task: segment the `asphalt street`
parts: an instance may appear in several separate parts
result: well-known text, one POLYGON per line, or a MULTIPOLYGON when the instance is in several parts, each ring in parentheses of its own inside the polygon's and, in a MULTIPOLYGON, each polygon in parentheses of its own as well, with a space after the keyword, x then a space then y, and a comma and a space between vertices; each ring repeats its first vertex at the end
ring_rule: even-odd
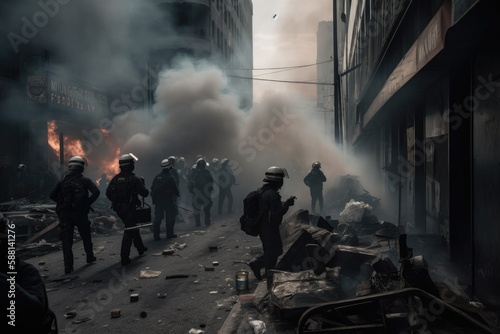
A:
MULTIPOLYGON (((243 262, 248 261, 260 248, 260 239, 247 235, 239 229, 238 213, 230 215, 214 216, 211 227, 196 227, 194 222, 178 222, 175 227, 178 238, 166 239, 163 232, 161 241, 154 241, 149 228, 141 228, 141 234, 148 250, 143 256, 139 256, 136 249, 132 247, 131 255, 132 263, 122 268, 119 257, 122 234, 121 230, 105 235, 93 235, 94 248, 98 259, 95 264, 86 265, 82 242, 76 241, 73 247, 75 258, 75 271, 65 276, 61 249, 25 260, 39 269, 45 280, 50 306, 57 316, 60 333, 180 333, 218 333, 237 301, 239 294, 254 292, 259 283, 250 273, 248 291, 237 291, 235 283, 235 274, 241 270, 250 270, 243 262), (112 310, 119 310, 120 316, 113 319, 112 310)), ((226 332, 231 332, 226 324, 226 332)))

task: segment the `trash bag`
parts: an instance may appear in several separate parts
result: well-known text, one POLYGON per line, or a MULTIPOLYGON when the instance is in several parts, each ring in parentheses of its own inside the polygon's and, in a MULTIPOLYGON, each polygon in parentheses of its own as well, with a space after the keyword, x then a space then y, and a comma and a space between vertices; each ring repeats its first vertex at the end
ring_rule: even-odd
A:
POLYGON ((372 210, 371 206, 363 202, 356 201, 352 199, 345 205, 345 209, 340 213, 339 223, 344 223, 361 222, 366 213, 368 213, 372 210))

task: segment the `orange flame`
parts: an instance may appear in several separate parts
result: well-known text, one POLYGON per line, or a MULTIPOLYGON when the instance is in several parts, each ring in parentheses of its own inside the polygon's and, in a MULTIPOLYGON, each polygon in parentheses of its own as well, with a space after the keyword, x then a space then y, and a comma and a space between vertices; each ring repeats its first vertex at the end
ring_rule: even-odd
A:
MULTIPOLYGON (((85 156, 85 152, 79 139, 74 139, 64 135, 64 142, 65 160, 69 159, 69 157, 76 155, 80 156, 86 159, 88 163, 95 167, 99 176, 105 173, 107 176, 107 180, 111 179, 113 175, 117 174, 119 170, 118 160, 120 155, 120 148, 113 148, 116 154, 110 160, 106 159, 97 164, 92 164, 90 159, 85 156)), ((58 157, 60 154, 60 138, 58 133, 57 135, 57 127, 55 119, 47 122, 48 138, 48 144, 57 155, 58 157)), ((109 148, 113 146, 109 137, 109 131, 101 129, 109 148)))

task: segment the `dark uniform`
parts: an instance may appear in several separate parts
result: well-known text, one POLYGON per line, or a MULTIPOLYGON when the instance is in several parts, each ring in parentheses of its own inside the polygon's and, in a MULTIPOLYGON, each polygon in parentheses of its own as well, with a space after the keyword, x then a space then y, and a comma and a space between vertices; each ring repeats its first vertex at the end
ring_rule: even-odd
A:
POLYGON ((70 170, 70 172, 63 177, 49 195, 52 200, 57 202, 56 209, 60 224, 60 238, 62 242, 63 253, 65 269, 65 273, 69 273, 73 271, 73 254, 72 250, 74 227, 76 226, 82 239, 83 244, 87 257, 87 263, 93 263, 96 259, 94 256, 90 230, 90 223, 88 219, 88 214, 91 204, 94 203, 101 193, 92 180, 82 175, 82 171, 78 170, 70 170), (64 194, 65 182, 79 182, 84 186, 85 197, 82 199, 77 199, 77 203, 66 202, 65 197, 69 194, 64 194), (87 193, 90 192, 91 196, 89 198, 87 193))
POLYGON ((262 279, 261 273, 261 269, 265 268, 267 278, 268 290, 271 286, 272 278, 268 271, 276 267, 278 257, 283 253, 283 246, 280 233, 280 225, 284 216, 290 207, 294 205, 295 197, 291 197, 284 202, 281 201, 281 197, 279 190, 283 184, 283 179, 289 177, 286 169, 275 166, 271 166, 265 173, 266 177, 263 181, 266 182, 259 190, 260 195, 258 212, 260 228, 259 235, 263 248, 263 254, 249 263, 249 265, 258 280, 262 279))
MULTIPOLYGON (((150 193, 145 187, 143 181, 130 170, 123 170, 113 178, 108 185, 107 194, 113 187, 116 191, 112 207, 127 228, 133 227, 137 224, 134 220, 133 211, 142 203, 137 196, 147 197, 150 193)), ((121 264, 125 265, 131 262, 130 257, 130 250, 133 243, 141 256, 147 249, 144 245, 138 229, 125 230, 123 234, 121 248, 121 264)))
POLYGON ((315 162, 311 171, 306 176, 303 181, 310 188, 311 202, 311 207, 312 213, 316 213, 315 208, 317 201, 319 204, 320 214, 322 215, 324 213, 323 208, 323 183, 326 182, 326 178, 323 172, 321 171, 319 162, 315 162))
POLYGON ((156 175, 152 183, 151 192, 153 203, 155 206, 155 216, 153 224, 154 240, 160 240, 160 228, 161 222, 165 217, 166 229, 166 235, 167 239, 176 237, 174 230, 175 220, 177 213, 177 200, 179 196, 179 190, 174 178, 171 173, 171 169, 164 169, 160 174, 156 175))
POLYGON ((190 177, 189 191, 192 193, 192 201, 194 216, 195 216, 196 226, 201 226, 200 219, 201 210, 203 209, 204 213, 205 225, 209 226, 211 222, 211 208, 213 204, 211 196, 213 189, 213 183, 214 181, 211 172, 206 167, 206 161, 203 159, 199 159, 196 164, 196 168, 192 169, 190 177))
POLYGON ((232 187, 235 183, 235 178, 232 170, 228 163, 228 160, 223 159, 221 166, 217 174, 218 174, 219 197, 218 198, 218 213, 222 215, 222 211, 223 203, 227 197, 228 203, 228 213, 232 213, 233 202, 232 187))

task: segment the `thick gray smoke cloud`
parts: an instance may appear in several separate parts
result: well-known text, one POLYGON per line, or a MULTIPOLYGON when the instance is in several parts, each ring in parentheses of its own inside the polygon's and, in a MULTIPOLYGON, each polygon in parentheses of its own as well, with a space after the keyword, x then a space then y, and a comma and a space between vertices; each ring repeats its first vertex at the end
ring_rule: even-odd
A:
POLYGON ((134 110, 124 117, 119 115, 115 122, 115 136, 129 139, 122 145, 122 152, 131 152, 139 156, 137 172, 150 180, 160 169, 160 161, 171 155, 184 156, 189 164, 194 164, 197 154, 207 157, 209 162, 214 158, 230 158, 239 185, 234 188, 238 199, 250 190, 261 185, 265 170, 269 167, 276 165, 287 168, 291 178, 285 181, 283 192, 284 196, 295 195, 299 198, 299 203, 306 205, 309 200, 309 194, 302 180, 309 170, 313 161, 320 160, 328 177, 332 179, 346 172, 341 156, 333 144, 329 143, 310 122, 307 116, 308 111, 299 101, 280 95, 271 95, 247 113, 238 108, 238 98, 229 91, 230 84, 222 71, 207 63, 183 59, 175 67, 162 71, 156 94, 156 102, 153 107, 152 122, 147 126, 146 110, 134 110), (143 129, 134 133, 135 129, 143 129))
MULTIPOLYGON (((49 59, 50 69, 63 75, 89 82, 106 89, 113 87, 132 83, 140 77, 140 71, 146 62, 148 48, 158 41, 159 36, 149 23, 159 19, 158 12, 152 6, 152 2, 125 0, 99 0, 47 1, 19 0, 2 6, 5 11, 1 15, 3 29, 11 47, 3 49, 3 53, 19 53, 23 58, 23 53, 30 55, 32 47, 37 46, 47 50, 49 59)), ((163 25, 168 27, 168 21, 163 25)))
MULTIPOLYGON (((315 86, 309 92, 302 86, 283 86, 287 89, 269 89, 269 94, 259 97, 259 101, 249 113, 238 109, 238 94, 220 69, 203 62, 180 59, 175 63, 162 71, 155 94, 155 102, 151 109, 143 108, 145 101, 135 100, 138 109, 127 105, 127 113, 114 117, 111 132, 97 145, 93 145, 88 157, 91 162, 88 172, 94 178, 101 176, 95 166, 115 158, 117 148, 123 153, 132 152, 138 156, 137 173, 144 176, 149 187, 154 175, 160 171, 160 161, 171 155, 184 156, 189 164, 194 163, 197 155, 205 155, 210 162, 214 158, 230 158, 239 185, 235 187, 236 204, 246 192, 262 184, 265 170, 270 166, 277 165, 287 168, 291 178, 285 181, 283 196, 296 195, 305 208, 310 196, 302 180, 315 160, 320 160, 329 181, 347 172, 341 155, 329 139, 325 139, 310 120, 311 99, 315 86), (306 96, 309 102, 300 102, 306 96)), ((152 5, 154 1, 110 0, 73 0, 52 8, 53 15, 47 15, 47 23, 36 28, 26 41, 17 46, 25 57, 34 45, 47 49, 49 70, 94 85, 105 93, 117 95, 134 92, 130 87, 143 88, 149 50, 161 45, 162 34, 169 30, 168 23, 152 5), (161 31, 149 23, 162 22, 161 31)), ((318 22, 327 18, 328 1, 320 1, 317 6, 307 5, 298 17, 295 4, 268 9, 271 3, 255 7, 255 30, 261 29, 261 17, 269 19, 268 36, 280 35, 280 42, 265 53, 270 61, 260 66, 278 66, 316 62, 314 37, 318 22), (265 17, 261 12, 265 6, 269 12, 265 17), (277 20, 273 20, 274 13, 278 15, 277 20)), ((1 13, 5 34, 12 32, 25 37, 22 32, 26 21, 33 22, 34 15, 42 11, 38 1, 19 0, 5 5, 8 10, 1 13)), ((315 78, 315 67, 307 68, 307 77, 297 77, 294 71, 282 79, 306 80, 315 78)), ((17 96, 8 102, 26 108, 25 98, 17 96)), ((10 45, 0 53, 14 53, 14 48, 10 45)), ((81 128, 72 133, 81 137, 81 128)), ((255 42, 257 56, 262 53, 255 42)), ((256 40, 263 35, 257 31, 256 40)))

